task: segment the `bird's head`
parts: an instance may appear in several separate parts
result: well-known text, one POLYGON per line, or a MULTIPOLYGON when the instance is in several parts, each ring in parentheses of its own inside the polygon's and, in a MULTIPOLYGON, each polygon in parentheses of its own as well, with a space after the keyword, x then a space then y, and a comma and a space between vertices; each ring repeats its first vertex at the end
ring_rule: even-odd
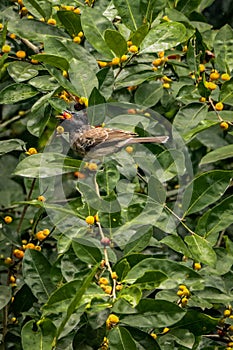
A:
POLYGON ((64 130, 69 132, 78 130, 86 125, 88 125, 88 119, 86 114, 82 111, 78 112, 74 112, 66 110, 64 110, 61 115, 57 116, 57 117, 60 121, 60 126, 61 124, 64 129, 64 130))

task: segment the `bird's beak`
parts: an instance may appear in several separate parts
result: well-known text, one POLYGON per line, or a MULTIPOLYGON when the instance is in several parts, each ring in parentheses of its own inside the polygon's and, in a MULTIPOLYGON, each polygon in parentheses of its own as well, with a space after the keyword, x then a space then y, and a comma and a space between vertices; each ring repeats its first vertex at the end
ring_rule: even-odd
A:
POLYGON ((66 120, 72 119, 73 116, 72 115, 70 112, 65 110, 66 111, 63 111, 61 115, 55 116, 59 119, 66 120))

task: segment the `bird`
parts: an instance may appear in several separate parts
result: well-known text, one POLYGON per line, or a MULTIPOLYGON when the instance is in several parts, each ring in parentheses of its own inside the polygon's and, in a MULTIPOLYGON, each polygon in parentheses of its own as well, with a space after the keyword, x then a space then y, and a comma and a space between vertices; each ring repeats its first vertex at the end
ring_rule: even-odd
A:
POLYGON ((71 148, 77 152, 81 157, 85 157, 93 159, 96 158, 101 158, 105 156, 116 152, 129 145, 140 143, 164 143, 168 141, 168 136, 139 137, 137 133, 123 130, 98 126, 92 126, 89 124, 87 115, 85 111, 73 112, 65 109, 59 117, 65 130, 69 133, 69 137, 71 148))

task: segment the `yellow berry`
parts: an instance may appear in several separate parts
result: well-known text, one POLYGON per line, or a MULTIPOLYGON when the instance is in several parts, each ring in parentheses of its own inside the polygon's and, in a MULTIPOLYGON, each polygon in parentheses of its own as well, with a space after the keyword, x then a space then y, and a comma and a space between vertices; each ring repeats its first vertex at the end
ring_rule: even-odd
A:
POLYGON ((38 60, 32 59, 31 58, 31 63, 36 64, 40 63, 39 62, 38 60))
POLYGON ((162 59, 160 58, 153 60, 152 64, 156 67, 160 66, 162 63, 162 59))
POLYGON ((107 319, 110 323, 115 324, 119 323, 119 319, 118 316, 114 315, 116 314, 112 314, 110 315, 109 315, 108 319, 107 319))
POLYGON ((168 89, 172 86, 168 83, 164 83, 163 86, 163 88, 168 89))
POLYGON ((211 89, 209 90, 214 90, 218 87, 217 86, 215 83, 211 82, 206 82, 205 84, 206 88, 211 89))
POLYGON ((128 40, 130 41, 127 41, 127 45, 130 46, 132 46, 132 41, 128 40))
POLYGON ((167 327, 165 327, 162 332, 164 334, 170 331, 171 330, 167 327))
POLYGON ((11 46, 9 45, 3 45, 2 48, 2 52, 7 53, 9 53, 11 50, 11 46))
POLYGON ((88 106, 88 98, 84 97, 80 97, 79 99, 79 103, 82 104, 84 104, 87 108, 88 106))
POLYGON ((12 323, 16 323, 17 319, 16 317, 12 317, 11 320, 12 323))
POLYGON ((34 249, 38 251, 41 251, 41 246, 36 245, 34 249))
POLYGON ((227 130, 229 128, 229 124, 226 122, 224 121, 220 123, 220 127, 224 130, 227 130))
POLYGON ((43 241, 47 236, 45 235, 43 231, 38 231, 35 236, 39 241, 43 241))
POLYGON ((98 213, 94 215, 95 222, 99 222, 99 218, 98 213))
POLYGON ((77 14, 81 14, 81 12, 80 8, 76 8, 76 10, 75 8, 73 12, 77 14))
POLYGON ((56 25, 56 20, 52 18, 51 18, 49 19, 48 19, 47 23, 51 25, 56 25))
POLYGON ((117 272, 112 272, 111 275, 112 279, 117 279, 118 277, 116 273, 117 272))
POLYGON ((215 108, 218 112, 219 111, 223 110, 224 106, 222 102, 218 102, 215 106, 215 108))
POLYGON ((187 52, 188 50, 188 48, 186 44, 185 46, 183 46, 182 50, 183 52, 187 52))
POLYGON ((75 36, 73 39, 73 43, 74 42, 78 44, 82 43, 81 42, 81 38, 79 36, 75 36))
POLYGON ((25 245, 25 249, 34 249, 35 247, 36 246, 32 243, 29 243, 25 245))
POLYGON ((125 150, 126 150, 126 152, 130 154, 131 153, 132 153, 134 149, 133 148, 132 146, 127 146, 125 150))
POLYGON ((11 283, 15 283, 16 280, 14 276, 12 274, 9 279, 11 283))
POLYGON ((206 69, 204 64, 199 64, 199 70, 200 72, 204 72, 205 70, 206 69))
POLYGON ((101 284, 106 285, 110 284, 109 283, 109 280, 107 278, 103 277, 101 277, 101 279, 100 277, 98 282, 101 286, 101 284))
POLYGON ((23 6, 20 11, 21 15, 26 15, 28 13, 28 9, 24 6, 23 6))
POLYGON ((16 38, 16 34, 12 33, 11 32, 10 37, 11 39, 15 39, 16 38))
POLYGON ((133 53, 137 53, 138 51, 138 47, 135 45, 131 45, 128 49, 129 52, 133 53))
POLYGON ((120 58, 118 57, 114 57, 111 62, 113 65, 118 65, 120 62, 120 58))
POLYGON ((156 340, 157 338, 157 334, 153 333, 150 334, 152 338, 156 340))
POLYGON ((28 15, 27 18, 29 19, 33 19, 35 18, 31 15, 28 15))
POLYGON ((184 285, 180 285, 179 288, 181 290, 187 289, 188 288, 184 285))
POLYGON ((228 73, 224 73, 221 75, 221 79, 225 81, 227 81, 231 79, 230 75, 228 73))
POLYGON ((200 97, 199 101, 202 102, 206 102, 206 98, 204 97, 200 97))
POLYGON ((59 11, 60 10, 59 6, 55 6, 52 8, 56 11, 59 11))
POLYGON ((95 223, 95 219, 94 216, 87 216, 85 220, 87 224, 92 225, 95 223))
POLYGON ((233 332, 233 325, 229 326, 228 330, 232 332, 233 332))
POLYGON ((122 55, 120 59, 122 63, 123 62, 124 62, 128 60, 128 56, 126 55, 122 55))
POLYGON ((20 50, 16 52, 16 56, 19 58, 25 58, 26 56, 26 52, 21 50, 20 50))
POLYGON ((41 18, 39 19, 41 22, 45 22, 45 18, 41 18))
POLYGON ((163 20, 169 22, 171 21, 167 15, 166 15, 162 17, 163 20))
POLYGON ((224 317, 227 317, 231 315, 231 310, 227 309, 224 311, 224 317))
POLYGON ((102 68, 106 67, 108 64, 107 62, 101 61, 97 61, 98 65, 102 68))
POLYGON ((46 199, 43 195, 39 195, 41 196, 38 196, 37 200, 40 201, 44 202, 46 199))
POLYGON ((123 289, 123 285, 121 284, 117 284, 116 289, 115 287, 116 291, 119 291, 123 289))
POLYGON ((5 215, 4 220, 6 224, 10 224, 13 220, 14 219, 10 216, 6 216, 5 215))
POLYGON ((0 23, 0 30, 2 30, 4 26, 2 25, 4 24, 0 23))
POLYGON ((197 271, 201 269, 202 267, 200 263, 194 263, 193 267, 195 271, 196 269, 197 271))
POLYGON ((187 297, 183 297, 181 300, 181 302, 182 306, 183 306, 187 305, 188 301, 188 298, 187 297))
POLYGON ((24 252, 22 250, 16 249, 13 251, 13 254, 16 258, 21 259, 23 258, 24 254, 24 252))
POLYGON ((98 167, 96 163, 88 163, 88 169, 91 171, 96 171, 98 167))
POLYGON ((177 292, 177 296, 182 297, 183 295, 183 291, 182 290, 178 290, 177 292))
POLYGON ((215 69, 210 75, 210 79, 212 80, 216 80, 219 79, 220 75, 215 69))
POLYGON ((23 6, 23 0, 18 0, 18 4, 21 6, 23 6))
POLYGON ((83 31, 81 31, 78 33, 78 37, 82 38, 84 35, 83 31))
POLYGON ((37 154, 38 153, 36 149, 34 148, 29 148, 27 152, 24 152, 29 155, 37 154))
POLYGON ((104 290, 105 293, 110 295, 112 292, 112 287, 110 286, 106 286, 106 288, 104 290))
POLYGON ((13 259, 9 257, 7 257, 6 259, 5 257, 4 263, 7 265, 11 265, 13 263, 13 259))

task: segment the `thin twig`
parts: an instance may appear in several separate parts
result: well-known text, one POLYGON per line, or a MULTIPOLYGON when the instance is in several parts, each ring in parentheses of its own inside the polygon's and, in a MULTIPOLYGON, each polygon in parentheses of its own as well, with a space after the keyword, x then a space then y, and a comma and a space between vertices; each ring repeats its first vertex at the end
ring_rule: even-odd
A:
POLYGON ((182 223, 183 227, 185 227, 187 231, 191 233, 193 235, 195 235, 195 232, 193 231, 184 223, 182 218, 181 218, 176 214, 166 205, 163 207, 170 212, 175 218, 177 218, 181 225, 182 223))
POLYGON ((31 43, 28 39, 22 38, 21 37, 21 41, 27 46, 35 52, 36 54, 40 52, 38 51, 40 51, 38 47, 31 43))
MULTIPOLYGON (((29 204, 28 204, 26 205, 25 205, 21 215, 19 223, 17 228, 17 232, 19 233, 24 219, 26 212, 29 206, 29 204)), ((32 182, 30 190, 27 197, 27 200, 30 200, 31 198, 32 192, 33 192, 36 180, 36 178, 34 178, 32 182)))
POLYGON ((210 104, 211 104, 212 107, 217 116, 221 123, 223 120, 219 113, 216 109, 214 105, 213 101, 209 96, 209 100, 208 98, 210 104))

